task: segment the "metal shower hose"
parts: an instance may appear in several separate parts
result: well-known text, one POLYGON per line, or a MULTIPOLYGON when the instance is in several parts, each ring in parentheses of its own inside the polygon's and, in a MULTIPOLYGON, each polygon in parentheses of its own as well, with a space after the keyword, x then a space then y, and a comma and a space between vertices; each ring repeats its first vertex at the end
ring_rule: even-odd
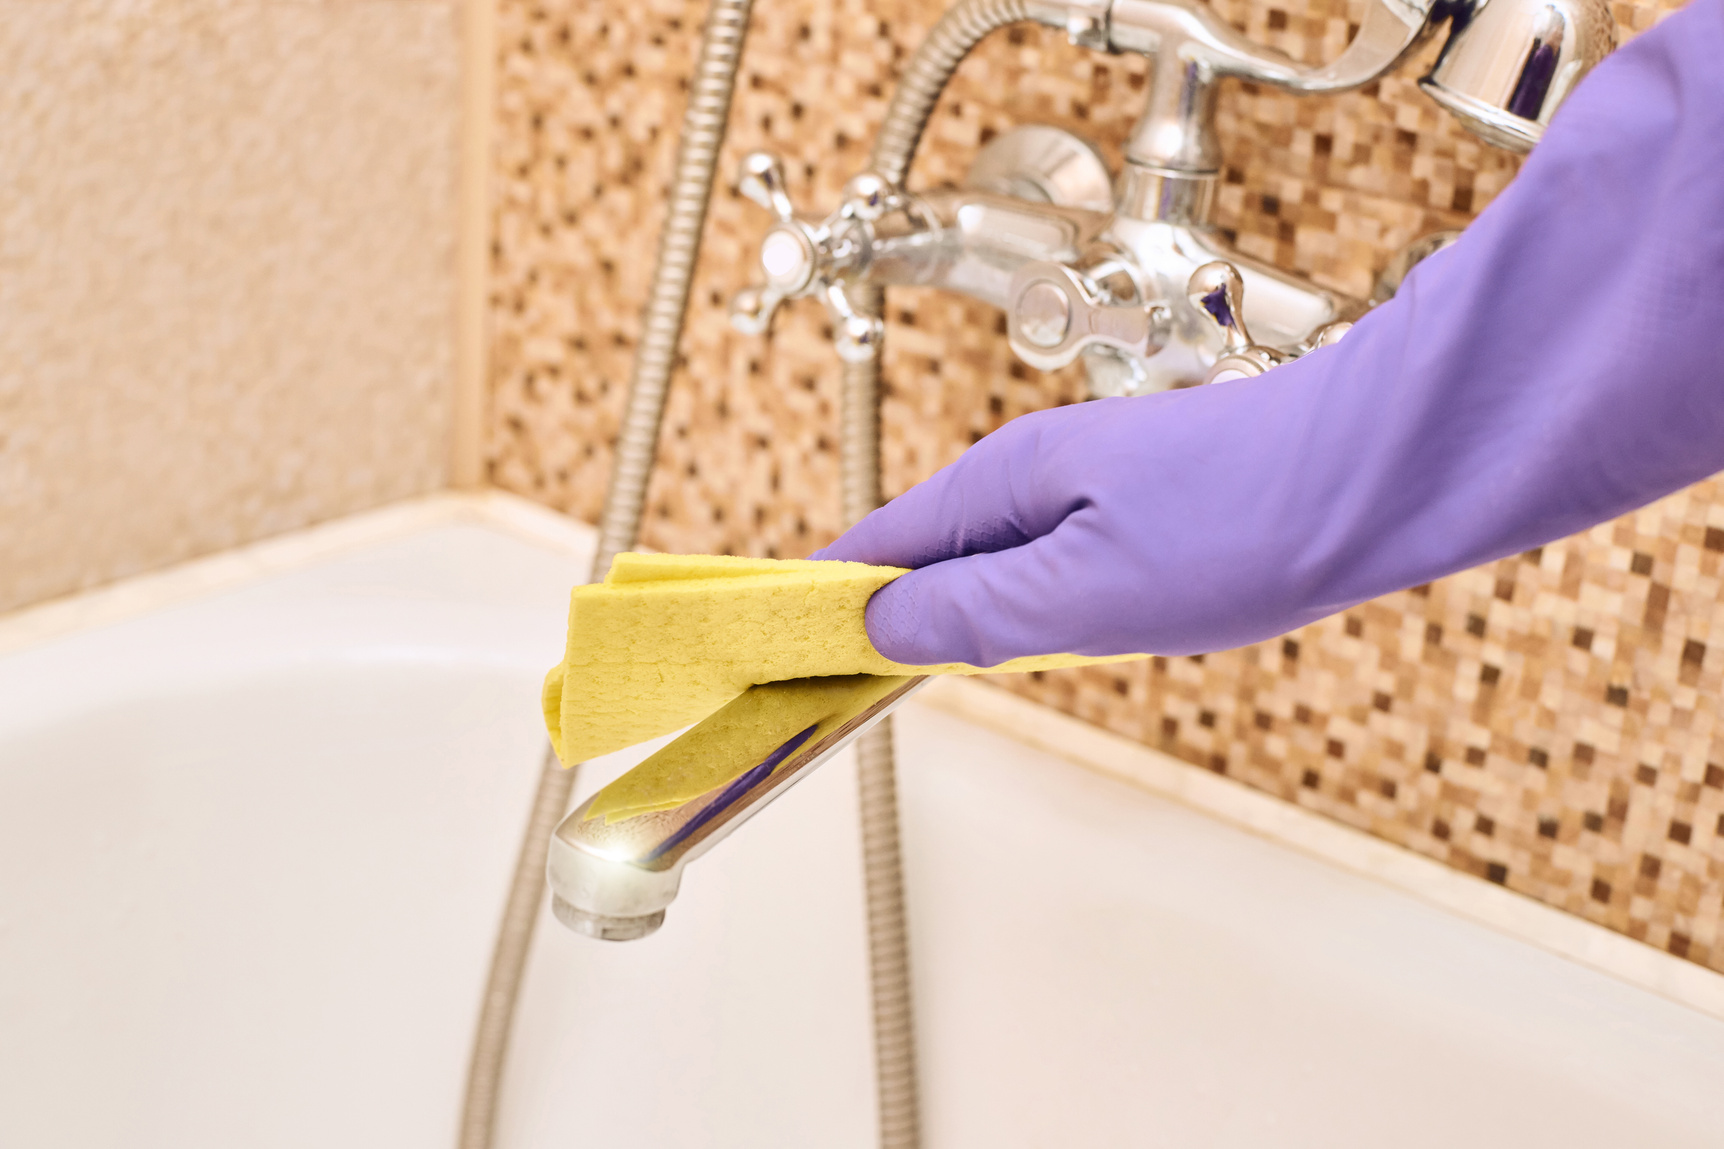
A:
MULTIPOLYGON (((698 250, 753 0, 712 0, 681 133, 668 209, 604 506, 590 580, 602 579, 615 555, 635 546, 698 250)), ((861 823, 874 1012, 881 1149, 918 1149, 920 1130, 892 739, 888 719, 858 740, 861 823)), ((491 963, 472 1055, 458 1139, 459 1149, 492 1149, 504 1059, 525 964, 545 891, 544 860, 550 835, 567 808, 578 767, 563 768, 548 751, 520 849, 491 963)), ((1026 0, 958 0, 919 47, 899 84, 873 152, 873 168, 901 185, 937 99, 956 66, 989 31, 1030 18, 1026 0)), ((841 460, 843 516, 849 525, 881 502, 879 454, 879 344, 867 362, 845 364, 842 377, 841 460)), ((853 302, 871 315, 883 314, 884 294, 876 287, 853 302)))
MULTIPOLYGON (((881 1149, 919 1149, 921 1138, 905 901, 903 888, 892 725, 887 717, 861 736, 857 743, 862 842, 874 1017, 878 1112, 881 1149)), ((918 47, 898 84, 871 156, 871 168, 901 187, 934 107, 957 65, 992 30, 1030 18, 1027 0, 958 0, 918 47)), ((879 443, 882 340, 876 340, 867 359, 844 363, 842 371, 840 453, 843 514, 847 525, 853 524, 882 502, 879 443)), ((859 312, 878 317, 884 315, 884 290, 871 286, 851 300, 859 312)))

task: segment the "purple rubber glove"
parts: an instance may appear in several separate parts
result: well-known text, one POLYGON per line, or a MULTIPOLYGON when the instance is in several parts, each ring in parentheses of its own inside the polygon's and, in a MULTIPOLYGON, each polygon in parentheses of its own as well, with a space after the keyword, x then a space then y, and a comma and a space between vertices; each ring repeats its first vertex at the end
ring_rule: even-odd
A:
POLYGON ((1259 377, 1147 397, 1105 400, 1022 416, 976 444, 952 465, 872 514, 818 556, 919 568, 878 592, 867 606, 868 633, 880 652, 899 662, 992 664, 1031 654, 1201 653, 1263 640, 1376 596, 1530 548, 1607 520, 1724 468, 1724 0, 1699 0, 1607 59, 1575 91, 1516 180, 1452 248, 1419 266, 1394 299, 1366 316, 1343 341, 1259 377))

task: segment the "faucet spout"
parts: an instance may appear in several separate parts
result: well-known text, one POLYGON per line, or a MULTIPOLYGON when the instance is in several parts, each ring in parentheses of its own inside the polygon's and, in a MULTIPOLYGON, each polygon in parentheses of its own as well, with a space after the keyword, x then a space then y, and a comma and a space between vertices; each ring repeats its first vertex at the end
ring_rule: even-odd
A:
POLYGON ((551 839, 546 869, 556 918, 572 930, 606 940, 633 940, 655 932, 678 892, 684 867, 898 706, 926 682, 926 676, 853 675, 801 679, 757 685, 588 799, 560 824, 551 839))

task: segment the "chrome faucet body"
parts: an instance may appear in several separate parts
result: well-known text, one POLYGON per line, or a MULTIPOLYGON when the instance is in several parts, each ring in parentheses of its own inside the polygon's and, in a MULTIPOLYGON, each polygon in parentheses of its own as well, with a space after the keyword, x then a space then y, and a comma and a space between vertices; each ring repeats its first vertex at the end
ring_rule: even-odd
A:
POLYGON ((848 183, 838 209, 824 218, 802 215, 793 208, 777 161, 761 152, 746 159, 739 187, 779 217, 760 248, 764 282, 737 295, 731 316, 740 331, 763 333, 782 299, 816 295, 832 311, 838 355, 854 362, 869 358, 882 337, 880 320, 855 302, 864 290, 893 285, 933 285, 1005 309, 1010 346, 1022 361, 1044 370, 1084 360, 1094 395, 1133 394, 1201 383, 1230 355, 1229 374, 1241 368, 1232 335, 1189 300, 1192 274, 1208 263, 1223 261, 1237 271, 1240 313, 1274 354, 1258 360, 1280 362, 1332 341, 1371 305, 1234 251, 1209 222, 1223 155, 1214 120, 1217 85, 1228 75, 1302 94, 1337 93, 1382 77, 1445 25, 1449 40, 1421 88, 1490 143, 1526 151, 1577 79, 1614 46, 1613 26, 1602 0, 1374 0, 1350 46, 1331 64, 1312 68, 1246 39, 1199 0, 1072 0, 1029 5, 1029 19, 1066 30, 1074 43, 1101 51, 1141 53, 1152 60, 1146 106, 1124 147, 1125 164, 1116 178, 1089 143, 1052 127, 1028 126, 1003 134, 982 149, 963 188, 912 194, 879 172, 862 172, 848 183))

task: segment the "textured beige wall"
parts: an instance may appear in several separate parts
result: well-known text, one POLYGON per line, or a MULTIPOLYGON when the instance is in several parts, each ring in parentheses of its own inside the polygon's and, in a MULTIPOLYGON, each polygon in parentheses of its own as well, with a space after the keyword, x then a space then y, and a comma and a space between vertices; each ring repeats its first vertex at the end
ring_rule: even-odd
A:
POLYGON ((453 366, 460 84, 459 0, 0 0, 0 610, 440 486, 448 466, 453 366))

